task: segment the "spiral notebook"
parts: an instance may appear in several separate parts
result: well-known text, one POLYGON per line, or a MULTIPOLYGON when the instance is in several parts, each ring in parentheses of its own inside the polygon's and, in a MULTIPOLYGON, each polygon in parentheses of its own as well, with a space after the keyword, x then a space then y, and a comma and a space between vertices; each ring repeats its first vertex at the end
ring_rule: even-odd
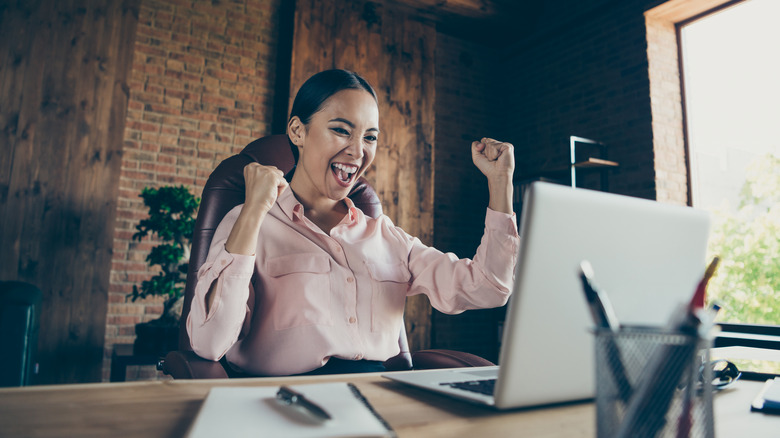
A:
POLYGON ((395 437, 395 433, 378 414, 352 383, 330 383, 295 385, 290 388, 303 394, 306 398, 323 407, 334 418, 326 421, 317 421, 276 401, 276 393, 280 387, 215 387, 210 390, 187 436, 191 438, 212 438, 220 436, 245 437, 395 437))

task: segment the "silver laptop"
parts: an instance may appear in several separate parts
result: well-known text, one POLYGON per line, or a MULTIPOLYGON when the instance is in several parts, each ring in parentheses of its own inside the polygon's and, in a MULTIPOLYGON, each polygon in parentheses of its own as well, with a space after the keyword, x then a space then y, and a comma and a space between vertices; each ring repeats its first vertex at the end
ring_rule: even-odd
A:
POLYGON ((709 222, 708 213, 687 207, 667 205, 653 201, 546 183, 536 182, 525 193, 521 223, 521 246, 515 276, 514 290, 508 306, 498 367, 400 372, 384 374, 386 378, 500 409, 536 406, 591 399, 595 396, 594 344, 592 331, 594 323, 587 306, 579 277, 580 262, 587 259, 593 267, 595 285, 607 293, 621 324, 664 325, 679 303, 688 302, 705 269, 709 222), (474 382, 496 379, 486 384, 474 382))

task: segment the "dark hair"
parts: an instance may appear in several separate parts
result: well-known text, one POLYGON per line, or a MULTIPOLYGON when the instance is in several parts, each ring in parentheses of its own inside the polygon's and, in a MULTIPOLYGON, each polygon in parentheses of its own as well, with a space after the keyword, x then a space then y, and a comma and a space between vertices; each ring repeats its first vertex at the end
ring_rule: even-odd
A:
MULTIPOLYGON (((361 89, 370 93, 377 102, 377 97, 375 91, 367 81, 355 72, 339 69, 333 69, 320 72, 310 77, 299 89, 293 103, 289 120, 296 116, 301 120, 304 125, 308 124, 314 114, 320 111, 325 101, 335 94, 346 89, 361 89)), ((298 159, 298 148, 288 138, 296 163, 298 159)))

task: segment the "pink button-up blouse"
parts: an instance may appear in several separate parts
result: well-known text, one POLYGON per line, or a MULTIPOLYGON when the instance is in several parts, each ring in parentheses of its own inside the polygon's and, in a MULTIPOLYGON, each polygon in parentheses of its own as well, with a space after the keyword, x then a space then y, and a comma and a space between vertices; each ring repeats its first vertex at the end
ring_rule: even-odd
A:
POLYGON ((349 213, 328 235, 304 216, 303 208, 288 186, 262 223, 256 254, 252 256, 227 253, 224 246, 242 206, 238 206, 229 212, 216 230, 207 259, 200 269, 191 309, 186 324, 193 350, 205 359, 218 360, 225 354, 232 366, 247 373, 258 375, 286 375, 307 372, 323 366, 331 358, 385 360, 399 353, 398 341, 406 297, 422 293, 428 296, 433 307, 445 313, 459 313, 467 309, 496 307, 505 304, 511 291, 519 243, 515 216, 487 210, 484 236, 473 260, 458 258, 425 245, 396 226, 384 215, 374 219, 366 216, 346 198, 349 213), (206 313, 205 296, 215 281, 215 300, 206 313))

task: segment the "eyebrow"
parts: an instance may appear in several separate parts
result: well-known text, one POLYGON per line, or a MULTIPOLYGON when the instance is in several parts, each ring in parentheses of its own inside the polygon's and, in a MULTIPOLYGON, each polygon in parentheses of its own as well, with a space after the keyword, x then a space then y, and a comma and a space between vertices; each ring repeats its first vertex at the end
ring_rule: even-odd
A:
MULTIPOLYGON (((356 127, 355 126, 352 122, 346 119, 342 118, 335 118, 328 121, 331 122, 341 122, 346 124, 352 128, 356 127)), ((370 128, 366 130, 369 131, 375 131, 377 134, 381 131, 377 128, 370 128)))

